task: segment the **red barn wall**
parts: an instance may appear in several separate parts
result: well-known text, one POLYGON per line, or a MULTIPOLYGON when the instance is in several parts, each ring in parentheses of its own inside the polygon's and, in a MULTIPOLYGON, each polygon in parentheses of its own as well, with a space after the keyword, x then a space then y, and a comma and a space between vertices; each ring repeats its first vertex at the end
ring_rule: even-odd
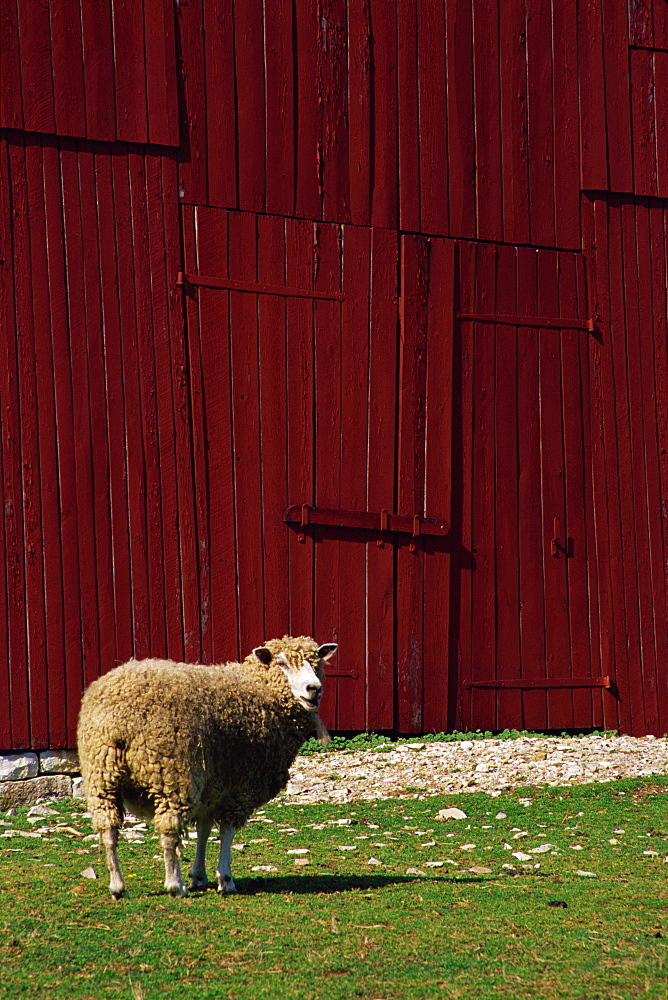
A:
POLYGON ((0 675, 11 695, 0 705, 0 748, 73 746, 80 693, 91 679, 133 654, 209 660, 240 656, 273 633, 307 632, 341 643, 323 707, 332 728, 393 730, 613 727, 637 734, 668 731, 666 606, 667 484, 666 220, 668 25, 663 3, 416 0, 194 0, 176 6, 165 0, 108 0, 94 5, 0 0, 0 141, 0 465, 5 504, 0 539, 0 675))

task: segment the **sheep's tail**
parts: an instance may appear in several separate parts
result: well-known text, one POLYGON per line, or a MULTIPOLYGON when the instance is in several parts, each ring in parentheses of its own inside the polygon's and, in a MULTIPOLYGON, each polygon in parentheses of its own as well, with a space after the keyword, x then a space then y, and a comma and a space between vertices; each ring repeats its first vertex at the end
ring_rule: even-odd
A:
POLYGON ((318 741, 323 747, 327 747, 331 741, 331 738, 326 727, 317 714, 314 714, 314 721, 316 733, 316 737, 318 741))

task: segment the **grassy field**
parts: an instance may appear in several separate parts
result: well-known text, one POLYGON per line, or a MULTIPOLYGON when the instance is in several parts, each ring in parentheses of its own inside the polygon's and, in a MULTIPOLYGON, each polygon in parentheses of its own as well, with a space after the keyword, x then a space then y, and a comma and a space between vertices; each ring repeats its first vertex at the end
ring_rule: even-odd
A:
MULTIPOLYGON (((119 851, 132 898, 114 904, 108 894, 106 869, 79 801, 56 802, 57 813, 29 824, 27 809, 4 819, 0 831, 0 996, 10 998, 168 1000, 172 998, 326 1000, 429 1000, 433 997, 595 1000, 668 997, 668 778, 654 778, 573 788, 520 790, 495 797, 478 794, 333 806, 271 805, 242 831, 232 858, 239 895, 219 899, 214 889, 182 899, 169 898, 162 889, 163 869, 152 832, 139 830, 119 851), (467 812, 466 820, 436 820, 438 811, 453 804, 467 812), (92 866, 98 879, 80 875, 92 866), (35 832, 48 826, 42 837, 21 835, 35 832)), ((209 876, 215 870, 216 846, 211 843, 209 876)))

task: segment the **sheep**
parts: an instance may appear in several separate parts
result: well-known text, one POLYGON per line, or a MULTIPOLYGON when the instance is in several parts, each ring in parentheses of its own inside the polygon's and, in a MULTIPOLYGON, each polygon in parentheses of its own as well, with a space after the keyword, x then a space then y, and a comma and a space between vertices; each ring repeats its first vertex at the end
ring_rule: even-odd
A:
POLYGON ((153 659, 130 661, 111 670, 90 685, 82 698, 77 734, 81 769, 91 822, 105 849, 112 898, 128 897, 118 860, 117 843, 126 810, 152 820, 160 837, 165 867, 165 888, 172 896, 188 895, 179 867, 180 840, 190 820, 197 825, 196 856, 190 872, 190 889, 201 890, 209 887, 205 867, 206 847, 214 822, 220 826, 220 853, 216 883, 219 893, 237 892, 231 873, 230 847, 235 834, 256 809, 269 801, 287 784, 290 768, 303 741, 314 732, 323 744, 330 738, 317 713, 322 693, 325 663, 336 653, 337 644, 318 645, 312 638, 286 636, 256 648, 243 662, 208 666, 153 659))

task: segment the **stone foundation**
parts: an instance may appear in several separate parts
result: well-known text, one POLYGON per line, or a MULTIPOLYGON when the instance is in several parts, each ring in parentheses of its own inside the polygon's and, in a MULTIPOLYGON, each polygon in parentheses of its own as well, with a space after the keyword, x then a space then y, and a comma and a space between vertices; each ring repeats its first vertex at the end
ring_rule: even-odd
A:
POLYGON ((12 807, 35 804, 39 799, 46 797, 82 797, 81 781, 77 754, 75 750, 46 750, 35 752, 21 752, 0 754, 0 810, 6 810, 12 807))

